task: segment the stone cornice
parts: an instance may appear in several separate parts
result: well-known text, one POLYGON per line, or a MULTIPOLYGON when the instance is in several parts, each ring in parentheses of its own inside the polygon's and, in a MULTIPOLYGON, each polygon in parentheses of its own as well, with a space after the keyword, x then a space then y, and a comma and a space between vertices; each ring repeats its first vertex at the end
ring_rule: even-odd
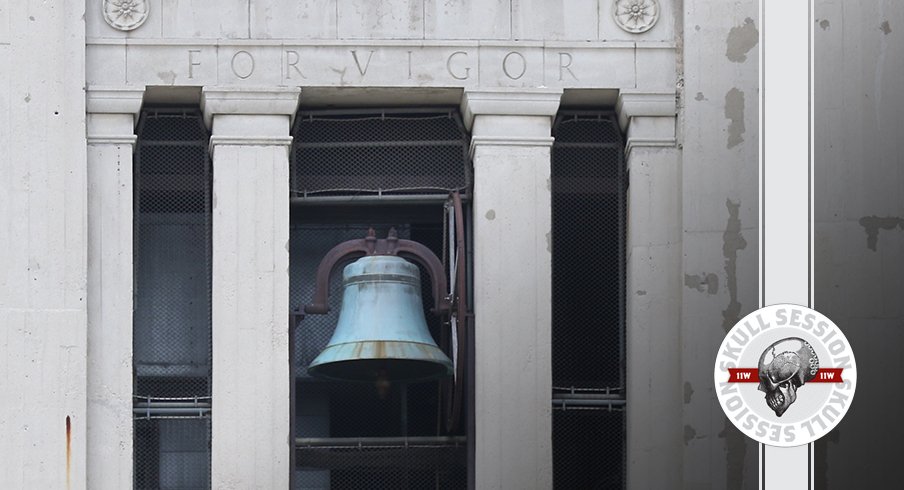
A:
POLYGON ((87 144, 92 145, 108 144, 111 145, 134 145, 137 140, 137 136, 133 135, 126 135, 118 136, 114 135, 92 134, 87 134, 87 144))
POLYGON ((620 126, 623 131, 627 131, 631 118, 636 117, 675 117, 677 113, 677 101, 675 92, 644 92, 622 91, 617 98, 616 109, 620 126))
POLYGON ((461 109, 464 124, 469 131, 472 127, 475 115, 535 116, 555 116, 558 109, 563 91, 562 89, 541 89, 531 90, 502 89, 498 90, 466 90, 462 98, 461 109))
POLYGON ((205 123, 210 128, 214 114, 259 115, 286 115, 293 119, 297 110, 301 90, 297 87, 239 87, 221 88, 203 87, 201 98, 201 107, 205 123))
POLYGON ((116 114, 130 114, 136 117, 140 111, 143 99, 144 91, 144 87, 89 87, 86 92, 86 112, 90 114, 93 113, 116 114))
POLYGON ((212 157, 219 146, 284 146, 288 155, 293 139, 291 136, 276 136, 256 135, 241 136, 219 135, 211 135, 209 142, 209 151, 212 157))

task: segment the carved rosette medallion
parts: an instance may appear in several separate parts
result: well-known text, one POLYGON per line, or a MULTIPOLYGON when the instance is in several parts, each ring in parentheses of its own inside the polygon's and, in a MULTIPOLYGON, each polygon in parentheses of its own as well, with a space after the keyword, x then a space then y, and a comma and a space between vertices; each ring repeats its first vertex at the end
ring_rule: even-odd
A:
POLYGON ((637 34, 645 32, 651 29, 657 23, 660 13, 660 8, 658 0, 615 0, 613 3, 612 15, 617 25, 626 32, 637 34))
POLYGON ((123 31, 131 31, 141 26, 147 18, 149 10, 148 2, 145 0, 103 0, 103 13, 105 21, 113 28, 123 31))

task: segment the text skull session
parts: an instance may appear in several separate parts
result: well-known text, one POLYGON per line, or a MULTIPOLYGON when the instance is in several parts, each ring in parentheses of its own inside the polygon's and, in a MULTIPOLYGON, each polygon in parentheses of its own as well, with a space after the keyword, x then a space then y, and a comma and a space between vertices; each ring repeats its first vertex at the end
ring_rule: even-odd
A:
POLYGON ((763 444, 786 447, 807 444, 825 435, 837 425, 850 407, 856 387, 856 364, 851 347, 841 330, 829 319, 817 311, 799 305, 779 304, 762 308, 746 316, 730 330, 721 344, 715 363, 714 383, 721 406, 732 423, 745 434, 763 444))

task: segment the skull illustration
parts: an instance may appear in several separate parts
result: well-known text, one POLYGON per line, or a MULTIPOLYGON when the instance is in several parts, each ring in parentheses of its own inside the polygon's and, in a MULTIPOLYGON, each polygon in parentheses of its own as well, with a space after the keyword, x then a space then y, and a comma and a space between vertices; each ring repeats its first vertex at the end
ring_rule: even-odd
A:
POLYGON ((759 364, 759 378, 760 382, 758 389, 766 393, 765 399, 768 406, 780 417, 796 399, 796 390, 809 381, 814 378, 819 368, 819 361, 814 349, 809 343, 800 338, 790 337, 775 342, 765 349, 760 357, 759 364))

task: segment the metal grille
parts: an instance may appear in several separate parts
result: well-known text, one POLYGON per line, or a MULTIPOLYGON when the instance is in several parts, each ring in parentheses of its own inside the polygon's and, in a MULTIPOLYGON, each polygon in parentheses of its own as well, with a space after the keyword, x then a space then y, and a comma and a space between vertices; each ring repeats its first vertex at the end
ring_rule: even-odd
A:
MULTIPOLYGON (((441 432, 442 423, 438 382, 395 384, 382 397, 376 387, 366 384, 321 381, 307 376, 307 366, 327 344, 334 330, 341 305, 341 265, 334 270, 331 280, 330 313, 326 315, 308 315, 299 323, 295 333, 296 387, 295 430, 297 438, 295 488, 356 489, 442 488, 447 489, 466 488, 467 467, 464 437, 441 432)), ((442 245, 442 206, 436 206, 436 223, 414 223, 401 219, 387 223, 349 224, 295 223, 290 232, 290 296, 293 306, 307 304, 313 295, 315 270, 327 251, 340 242, 365 236, 369 227, 375 228, 378 236, 385 236, 391 226, 397 229, 399 238, 415 240, 426 245, 439 255, 442 245)), ((429 327, 435 338, 439 338, 440 321, 428 311, 432 308, 430 282, 422 279, 422 297, 429 327)), ((373 216, 373 211, 358 207, 345 209, 344 215, 348 220, 361 213, 373 216)), ((311 208, 303 208, 299 214, 310 214, 311 208)))
POLYGON ((625 411, 593 408, 568 408, 553 410, 553 484, 556 489, 607 490, 625 488, 625 460, 624 451, 625 429, 625 411))
POLYGON ((292 173, 293 196, 332 195, 415 194, 437 194, 444 195, 453 190, 464 190, 469 187, 470 179, 467 139, 458 113, 454 111, 379 110, 367 112, 320 111, 299 113, 293 130, 292 173))
POLYGON ((134 327, 135 413, 135 489, 204 489, 210 487, 211 270, 211 170, 207 147, 209 135, 197 110, 160 108, 143 110, 139 121, 135 165, 136 226, 135 233, 135 269, 136 277, 134 327))
POLYGON ((623 142, 615 116, 612 112, 564 111, 557 116, 553 132, 555 140, 552 150, 552 362, 554 418, 553 427, 554 481, 556 488, 623 488, 624 458, 624 418, 621 411, 624 406, 625 203, 626 199, 626 174, 623 142))

